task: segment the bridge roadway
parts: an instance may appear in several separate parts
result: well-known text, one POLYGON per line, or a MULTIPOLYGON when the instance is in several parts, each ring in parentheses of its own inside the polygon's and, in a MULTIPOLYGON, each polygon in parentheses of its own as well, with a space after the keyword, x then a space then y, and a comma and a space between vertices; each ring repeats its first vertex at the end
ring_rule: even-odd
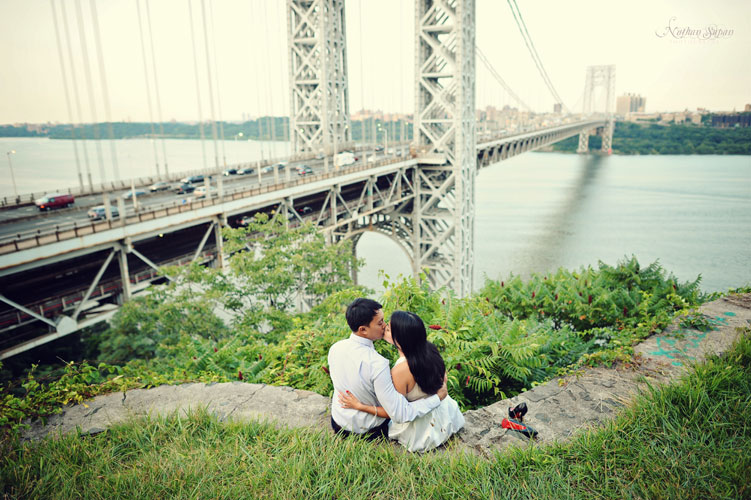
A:
MULTIPOLYGON (((329 230, 367 220, 373 221, 411 200, 414 169, 421 162, 443 162, 439 157, 381 157, 375 162, 363 161, 373 153, 367 152, 355 165, 325 172, 323 162, 305 162, 313 167, 314 175, 299 178, 292 172, 294 164, 287 165, 287 173, 224 177, 222 198, 215 192, 206 200, 164 193, 142 197, 138 212, 130 205, 123 220, 88 222, 86 207, 102 202, 99 196, 76 198, 78 208, 38 215, 22 208, 5 210, 0 225, 0 360, 111 316, 123 296, 122 266, 109 265, 116 250, 123 249, 130 286, 135 294, 157 278, 155 267, 168 263, 185 263, 196 259, 221 265, 221 245, 216 245, 216 228, 225 224, 237 226, 242 216, 259 211, 280 211, 293 223, 308 220, 329 230), (39 325, 48 331, 39 338, 39 325), (69 316, 76 316, 76 324, 72 326, 69 316)), ((478 168, 483 167, 603 125, 604 119, 572 123, 486 140, 478 144, 478 168)))

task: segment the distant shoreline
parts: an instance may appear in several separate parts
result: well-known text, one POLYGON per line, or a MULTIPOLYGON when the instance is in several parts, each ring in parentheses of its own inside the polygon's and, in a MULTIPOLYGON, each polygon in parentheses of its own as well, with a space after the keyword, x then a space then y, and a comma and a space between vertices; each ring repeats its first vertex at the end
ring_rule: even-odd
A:
MULTIPOLYGON (((751 127, 718 128, 694 125, 661 125, 654 123, 617 122, 612 143, 612 154, 619 155, 751 155, 751 127)), ((224 141, 287 142, 287 119, 276 118, 238 124, 224 123, 224 141), (275 128, 275 133, 269 134, 271 128, 275 128)), ((176 123, 162 124, 167 133, 151 135, 151 124, 141 123, 115 123, 111 125, 113 139, 120 140, 166 139, 201 140, 198 125, 176 123)), ((74 138, 69 125, 58 125, 30 130, 26 127, 8 125, 0 127, 0 138, 48 138, 54 140, 70 140, 74 138)), ((103 124, 95 131, 91 124, 75 130, 76 139, 97 140, 109 140, 109 124, 103 124)), ((539 150, 545 152, 575 153, 578 146, 578 135, 539 150)), ((352 122, 352 141, 362 142, 362 122, 352 122)), ((589 139, 589 151, 599 150, 601 146, 601 137, 592 134, 589 139)), ((402 125, 392 126, 385 123, 386 131, 390 128, 400 131, 402 125)), ((396 133, 396 137, 389 137, 389 141, 401 141, 396 133)), ((404 124, 409 133, 412 124, 404 124)), ((205 140, 214 141, 213 137, 206 135, 205 140)))

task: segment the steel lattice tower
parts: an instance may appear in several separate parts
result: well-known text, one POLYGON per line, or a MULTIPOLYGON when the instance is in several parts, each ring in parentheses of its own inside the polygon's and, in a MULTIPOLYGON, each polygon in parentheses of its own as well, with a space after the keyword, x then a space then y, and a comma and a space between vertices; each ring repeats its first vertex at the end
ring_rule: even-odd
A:
MULTIPOLYGON (((583 111, 585 115, 590 115, 595 112, 594 107, 595 87, 604 87, 605 91, 605 108, 604 113, 608 120, 606 126, 597 130, 597 134, 602 136, 602 141, 601 152, 609 153, 612 147, 612 139, 614 128, 615 73, 615 65, 603 65, 599 66, 588 66, 587 71, 585 85, 583 105, 583 111)), ((577 153, 585 153, 589 151, 588 141, 590 133, 585 131, 579 135, 579 141, 577 153)))
POLYGON ((416 87, 414 141, 422 160, 417 171, 416 192, 412 216, 412 232, 413 272, 416 276, 425 269, 434 288, 446 286, 462 297, 472 292, 474 245, 474 209, 476 164, 475 95, 475 0, 416 0, 416 54, 415 69, 416 87))
POLYGON ((330 153, 337 145, 351 141, 346 58, 346 37, 344 0, 287 0, 288 45, 290 50, 289 66, 291 98, 290 132, 293 152, 319 151, 323 149, 330 153))

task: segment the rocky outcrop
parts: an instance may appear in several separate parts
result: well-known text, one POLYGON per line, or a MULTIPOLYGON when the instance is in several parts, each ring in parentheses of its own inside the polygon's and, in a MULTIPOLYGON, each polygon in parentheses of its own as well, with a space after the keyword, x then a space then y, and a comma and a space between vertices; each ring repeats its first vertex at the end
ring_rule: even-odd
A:
MULTIPOLYGON (((709 354, 724 354, 737 337, 736 327, 751 325, 751 294, 724 298, 701 306, 701 312, 714 328, 707 332, 681 328, 677 321, 662 333, 651 337, 635 347, 635 362, 627 366, 585 369, 566 377, 557 378, 514 397, 465 414, 466 426, 452 441, 452 449, 463 449, 484 455, 509 446, 519 446, 565 440, 581 429, 589 428, 613 417, 620 408, 628 404, 646 383, 665 383, 678 376, 694 361, 701 361, 709 354), (508 415, 508 408, 525 401, 529 410, 524 420, 540 433, 534 442, 517 432, 500 428, 501 420, 508 415)), ((131 390, 126 392, 99 396, 88 402, 66 408, 63 413, 50 417, 46 426, 36 423, 23 435, 27 439, 38 439, 47 435, 79 430, 83 434, 96 434, 113 424, 133 417, 147 415, 186 414, 192 409, 203 407, 223 421, 258 419, 289 427, 313 426, 329 428, 329 398, 308 391, 258 384, 233 382, 212 384, 199 383, 131 390)))
POLYGON ((484 408, 465 412, 466 426, 457 436, 461 446, 482 454, 514 445, 519 446, 565 440, 580 430, 597 425, 610 418, 625 405, 648 383, 653 385, 667 382, 680 375, 694 362, 702 361, 710 354, 724 354, 738 337, 737 327, 751 325, 751 293, 717 300, 701 306, 700 311, 712 326, 712 330, 705 332, 689 328, 681 328, 678 320, 660 334, 652 336, 635 347, 635 361, 627 366, 585 369, 569 376, 555 379, 512 398, 500 401, 484 408), (539 432, 537 440, 531 440, 516 431, 501 429, 500 421, 508 415, 508 409, 526 401, 528 412, 524 421, 539 432))

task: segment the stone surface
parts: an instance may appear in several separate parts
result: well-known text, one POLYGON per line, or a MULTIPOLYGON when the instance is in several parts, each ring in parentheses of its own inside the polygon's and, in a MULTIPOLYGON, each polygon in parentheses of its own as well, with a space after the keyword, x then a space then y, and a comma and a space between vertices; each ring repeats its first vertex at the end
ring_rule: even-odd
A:
POLYGON ((153 416, 169 414, 175 412, 183 416, 193 409, 204 407, 221 421, 234 420, 266 420, 275 424, 290 427, 327 425, 329 399, 316 393, 283 387, 237 382, 211 384, 195 383, 174 386, 165 385, 154 388, 130 390, 124 393, 117 393, 99 396, 88 402, 66 408, 63 413, 49 417, 46 427, 36 422, 23 436, 27 439, 38 439, 49 434, 67 433, 79 429, 82 434, 97 434, 113 424, 124 421, 131 417, 149 415, 153 416))
POLYGON ((526 446, 534 442, 543 443, 565 440, 581 429, 595 426, 613 417, 619 408, 628 404, 647 383, 654 385, 668 382, 681 374, 694 362, 703 361, 708 354, 724 354, 739 335, 735 328, 751 324, 751 293, 717 300, 700 306, 700 311, 714 328, 707 332, 681 327, 678 319, 662 332, 647 339, 635 347, 636 363, 626 367, 604 368, 591 368, 563 378, 557 378, 512 398, 500 401, 484 408, 465 412, 466 427, 455 437, 459 447, 485 455, 492 451, 512 446, 526 446), (508 415, 508 409, 524 401, 529 409, 524 421, 540 433, 536 440, 530 440, 517 432, 500 428, 500 421, 508 415))
MULTIPOLYGON (((566 440, 580 430, 596 426, 613 417, 619 409, 628 404, 646 383, 655 384, 666 383, 680 375, 694 362, 703 361, 708 354, 724 354, 738 336, 736 327, 751 325, 751 293, 717 300, 703 305, 700 310, 713 327, 709 332, 682 328, 677 320, 663 332, 647 339, 635 347, 636 362, 626 367, 585 369, 564 378, 557 378, 515 397, 497 402, 489 406, 465 413, 466 427, 452 439, 450 448, 486 455, 507 447, 566 440), (516 432, 501 428, 501 420, 508 415, 508 408, 525 401, 529 410, 524 421, 540 432, 537 440, 531 440, 516 432)), ((184 415, 191 409, 204 407, 222 421, 258 419, 289 427, 313 426, 329 428, 329 398, 310 392, 290 388, 238 382, 213 384, 198 383, 133 390, 122 393, 99 396, 84 404, 68 407, 63 413, 49 418, 46 427, 36 422, 24 435, 26 439, 38 439, 49 434, 67 433, 77 429, 87 435, 103 432, 108 426, 134 416, 151 415, 165 415, 176 411, 184 415)))

